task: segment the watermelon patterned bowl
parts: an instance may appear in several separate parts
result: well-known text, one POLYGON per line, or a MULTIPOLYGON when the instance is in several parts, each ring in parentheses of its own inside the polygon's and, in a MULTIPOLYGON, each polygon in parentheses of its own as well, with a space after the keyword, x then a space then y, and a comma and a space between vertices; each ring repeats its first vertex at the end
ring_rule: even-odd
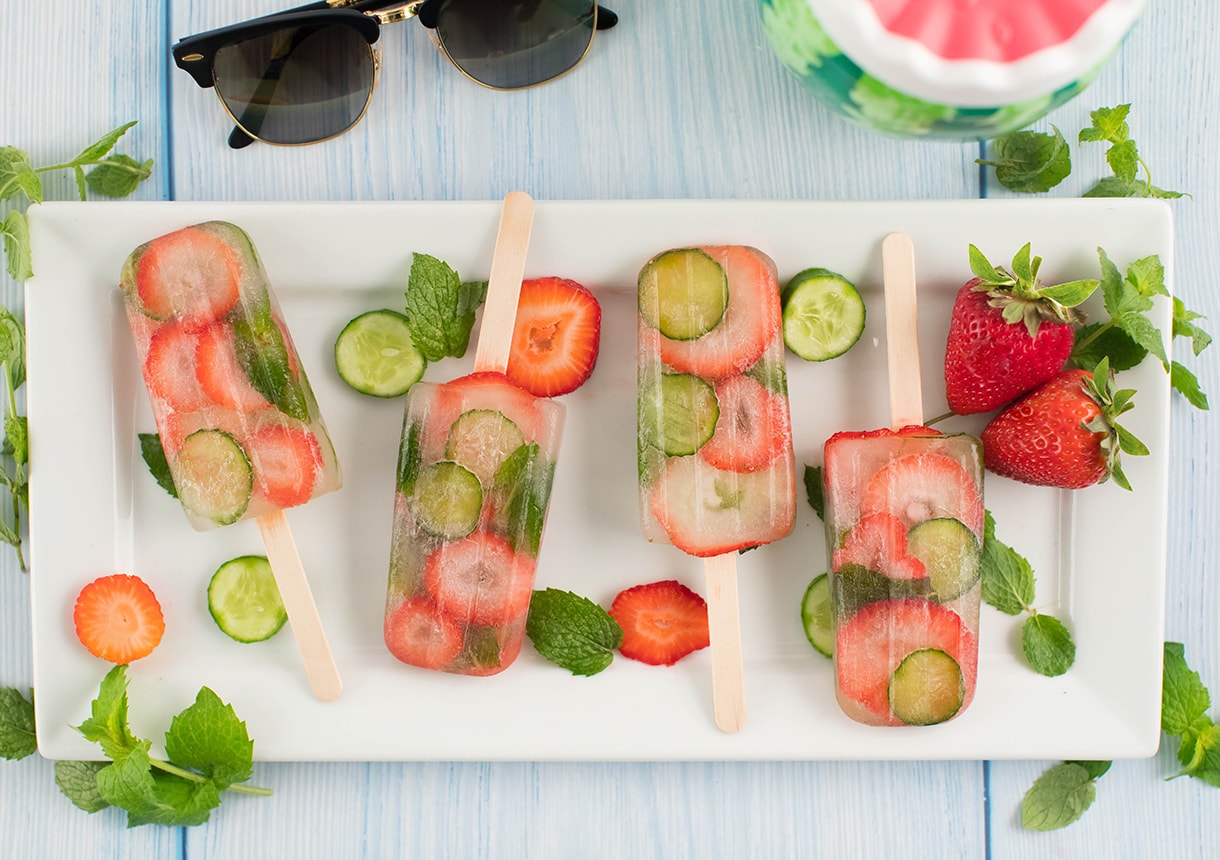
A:
POLYGON ((1091 82, 1137 20, 1147 0, 759 0, 765 32, 777 56, 819 99, 841 115, 865 127, 896 136, 960 140, 987 139, 1025 127, 1078 94, 1091 82))

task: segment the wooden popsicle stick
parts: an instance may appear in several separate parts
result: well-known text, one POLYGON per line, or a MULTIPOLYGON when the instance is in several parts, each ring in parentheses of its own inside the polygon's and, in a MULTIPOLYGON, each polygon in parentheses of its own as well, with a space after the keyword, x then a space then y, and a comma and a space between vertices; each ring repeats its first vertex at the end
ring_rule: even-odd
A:
POLYGON ((725 733, 736 733, 745 723, 744 677, 737 581, 736 552, 705 558, 704 563, 707 591, 708 617, 712 667, 712 685, 715 723, 725 733))
POLYGON ((309 682, 315 697, 323 701, 332 701, 339 698, 343 690, 342 680, 332 653, 286 517, 282 509, 256 518, 273 573, 286 611, 291 629, 302 657, 309 682))
POLYGON ((895 232, 885 237, 882 247, 891 428, 896 430, 909 425, 923 424, 923 412, 919 357, 914 249, 909 235, 895 232))
POLYGON ((510 352, 520 290, 531 233, 534 213, 534 201, 527 193, 513 190, 504 198, 475 355, 474 368, 476 372, 492 371, 503 373, 506 369, 510 352))

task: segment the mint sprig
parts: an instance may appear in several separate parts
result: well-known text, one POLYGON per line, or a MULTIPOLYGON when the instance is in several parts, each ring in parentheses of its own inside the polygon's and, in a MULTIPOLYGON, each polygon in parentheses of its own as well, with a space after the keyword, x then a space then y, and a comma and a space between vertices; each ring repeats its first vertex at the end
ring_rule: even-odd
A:
POLYGON ((24 572, 27 568, 22 549, 22 513, 28 511, 28 496, 29 490, 27 469, 29 458, 28 424, 25 417, 17 412, 16 393, 25 382, 25 338, 23 324, 6 308, 0 306, 0 363, 3 367, 4 388, 3 415, 4 442, 0 447, 0 482, 9 490, 8 516, 0 516, 0 541, 14 547, 20 567, 24 572))
POLYGON ((1024 796, 1021 806, 1021 823, 1024 828, 1037 831, 1048 831, 1062 828, 1079 819, 1092 804, 1096 797, 1095 781, 1110 769, 1111 762, 1068 761, 1051 768, 1039 777, 1024 796))
POLYGON ((1173 199, 1184 197, 1183 193, 1161 189, 1152 184, 1150 169, 1139 153, 1138 146, 1131 137, 1127 120, 1131 108, 1131 104, 1121 104, 1112 108, 1102 107, 1090 113, 1092 125, 1080 131, 1078 138, 1079 143, 1094 142, 1107 142, 1106 161, 1114 175, 1101 180, 1082 196, 1089 197, 1143 197, 1173 199), (1141 180, 1138 175, 1141 168, 1145 177, 1141 180))
POLYGON ((995 167, 997 180, 1004 188, 1021 193, 1037 193, 1049 191, 1071 173, 1071 155, 1070 148, 1059 129, 1052 125, 1053 133, 1043 133, 1026 130, 1004 135, 994 140, 991 159, 976 159, 977 164, 995 167))
POLYGON ((533 592, 527 619, 526 632, 535 648, 545 659, 568 670, 575 675, 591 676, 600 672, 610 665, 615 650, 622 644, 623 632, 619 624, 598 604, 572 592, 550 588, 533 592))
POLYGON ((34 719, 34 708, 31 690, 29 699, 15 688, 0 688, 0 758, 11 760, 19 760, 33 754, 37 749, 34 719))
POLYGON ((462 282, 455 271, 441 260, 423 253, 414 253, 408 279, 405 314, 409 322, 413 341, 429 362, 438 361, 448 356, 462 357, 466 352, 477 309, 486 297, 487 282, 462 282))
POLYGON ((1076 647, 1068 629, 1055 617, 1037 611, 1032 607, 1035 597, 1035 579, 1033 570, 1027 559, 996 538, 994 518, 990 511, 986 511, 982 557, 982 600, 1007 615, 1029 614, 1022 629, 1022 647, 1027 662, 1037 673, 1050 677, 1063 675, 1074 662, 1076 647))

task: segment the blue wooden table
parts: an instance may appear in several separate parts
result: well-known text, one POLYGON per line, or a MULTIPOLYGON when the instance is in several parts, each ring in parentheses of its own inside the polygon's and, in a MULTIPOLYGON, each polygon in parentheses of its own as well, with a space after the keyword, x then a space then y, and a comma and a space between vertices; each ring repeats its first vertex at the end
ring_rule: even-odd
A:
MULTIPOLYGON (((382 80, 368 115, 354 131, 323 145, 292 149, 257 146, 235 153, 224 146, 228 128, 215 100, 172 67, 167 45, 182 36, 280 8, 274 0, 113 0, 92 4, 46 1, 0 5, 0 144, 26 148, 36 163, 56 163, 127 119, 140 120, 120 148, 157 163, 138 200, 484 200, 523 188, 539 199, 692 198, 818 199, 973 198, 1007 194, 974 164, 979 145, 890 140, 853 128, 830 115, 785 72, 767 46, 751 0, 618 1, 619 27, 601 35, 582 68, 552 85, 516 93, 490 93, 467 82, 443 61, 414 22, 384 29, 382 80)), ((0 857, 682 857, 1213 857, 1220 849, 1220 792, 1193 780, 1163 781, 1176 770, 1172 748, 1151 759, 1118 762, 1100 782, 1095 806, 1076 825, 1048 835, 1020 829, 1019 799, 1048 762, 808 763, 429 763, 258 764, 254 781, 275 788, 274 799, 228 799, 212 822, 194 829, 127 828, 114 809, 86 816, 57 792, 49 761, 0 762, 0 857)), ((1047 118, 1073 140, 1093 108, 1131 102, 1131 130, 1159 185, 1193 194, 1174 203, 1178 291, 1215 326, 1220 319, 1220 180, 1215 143, 1220 130, 1220 7, 1211 0, 1152 0, 1144 18, 1092 88, 1047 118)), ((1184 642, 1192 666, 1220 694, 1220 567, 1215 536, 1220 516, 1220 437, 1213 416, 1173 403, 1166 638, 1184 642)), ((7 550, 0 557, 0 686, 28 686, 33 678, 28 579, 7 550)), ((1078 196, 1106 171, 1101 148, 1074 148, 1075 173, 1052 196, 1078 196)), ((1196 366, 1204 389, 1220 397, 1220 367, 1208 353, 1196 366)), ((50 198, 71 199, 72 179, 47 179, 50 198)), ((20 308, 21 286, 3 280, 4 302, 20 308)))

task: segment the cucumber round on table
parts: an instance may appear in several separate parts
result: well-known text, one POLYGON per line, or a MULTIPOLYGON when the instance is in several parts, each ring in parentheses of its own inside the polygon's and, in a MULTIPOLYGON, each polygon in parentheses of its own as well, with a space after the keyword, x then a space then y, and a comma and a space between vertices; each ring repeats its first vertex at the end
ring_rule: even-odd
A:
POLYGON ((915 651, 905 657, 891 676, 888 694, 891 711, 903 722, 909 725, 931 725, 946 721, 956 715, 961 708, 965 697, 965 684, 960 666, 950 655, 940 649, 928 648, 915 651))
POLYGON ((284 625, 287 615, 270 565, 266 557, 250 555, 232 559, 221 565, 211 578, 207 591, 209 611, 219 628, 227 635, 239 642, 248 643, 263 641, 276 634, 284 625))
POLYGON ((334 352, 337 371, 342 379, 355 390, 375 397, 390 398, 400 396, 422 377, 427 362, 412 340, 406 316, 391 310, 383 309, 366 312, 352 319, 340 333, 335 343, 334 352))
POLYGON ((823 268, 810 268, 802 271, 792 278, 781 293, 783 336, 787 349, 805 360, 819 362, 842 355, 859 340, 865 326, 866 310, 864 302, 855 286, 841 275, 823 268))
POLYGON ((823 572, 811 582, 804 595, 801 606, 801 616, 803 628, 808 641, 818 652, 827 657, 833 657, 834 635, 829 575, 823 572))

